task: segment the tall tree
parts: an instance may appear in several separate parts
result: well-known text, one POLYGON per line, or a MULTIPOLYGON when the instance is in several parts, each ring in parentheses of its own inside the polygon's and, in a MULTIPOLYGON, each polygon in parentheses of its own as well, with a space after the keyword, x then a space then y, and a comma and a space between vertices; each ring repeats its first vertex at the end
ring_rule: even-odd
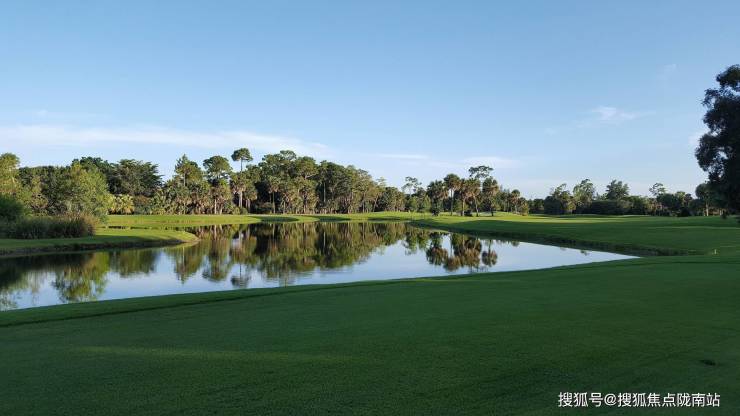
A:
POLYGON ((492 216, 494 215, 495 207, 494 205, 496 197, 500 190, 498 182, 493 178, 489 176, 483 180, 482 187, 482 196, 488 204, 492 216))
POLYGON ((130 159, 122 159, 118 163, 111 165, 110 172, 108 176, 109 190, 115 194, 126 194, 134 196, 144 196, 151 197, 154 193, 162 184, 161 175, 158 174, 158 165, 147 162, 130 159))
POLYGON ((442 204, 445 197, 447 193, 447 188, 443 181, 439 180, 436 180, 429 183, 426 192, 431 200, 432 207, 433 209, 433 213, 437 214, 443 209, 442 204))
POLYGON ((629 186, 621 181, 613 180, 606 186, 606 191, 605 198, 609 200, 618 200, 623 199, 629 196, 629 186))
POLYGON ((455 174, 452 173, 445 176, 443 180, 450 194, 451 201, 450 202, 450 214, 452 215, 454 208, 454 198, 456 193, 460 190, 462 183, 461 178, 455 174))
POLYGON ((478 215, 478 211, 477 200, 480 193, 480 187, 481 185, 479 180, 472 178, 468 178, 470 179, 463 180, 460 189, 462 203, 461 210, 461 216, 463 216, 465 211, 465 205, 466 201, 472 199, 475 206, 476 211, 476 215, 478 215))
POLYGON ((492 174, 493 168, 485 165, 479 165, 481 166, 470 167, 468 171, 469 173, 469 177, 477 180, 481 181, 487 178, 492 174))
POLYGON ((402 191, 413 194, 414 193, 416 193, 419 189, 421 185, 420 181, 416 178, 407 176, 405 179, 405 183, 402 187, 402 191))
POLYGON ((596 196, 596 191, 594 186, 592 182, 588 179, 584 179, 578 184, 574 186, 573 191, 573 196, 577 212, 581 212, 589 206, 596 196))
POLYGON ((719 84, 719 88, 708 89, 705 93, 703 103, 707 110, 703 120, 710 131, 703 135, 695 152, 696 157, 701 168, 708 173, 709 182, 714 190, 723 196, 729 207, 740 211, 740 65, 733 65, 717 76, 716 80, 719 84))
POLYGON ((198 164, 196 162, 189 160, 185 154, 177 160, 175 168, 176 177, 185 185, 200 181, 203 177, 203 173, 198 164))
POLYGON ((246 161, 246 163, 251 162, 253 159, 250 152, 248 148, 241 148, 236 150, 232 153, 231 157, 234 162, 240 162, 240 172, 243 171, 243 165, 246 161))
POLYGON ((206 177, 211 181, 215 182, 219 180, 228 180, 229 176, 232 172, 231 166, 226 158, 221 156, 214 156, 204 160, 203 165, 206 173, 206 177))
POLYGON ((667 191, 665 187, 662 183, 654 183, 656 184, 652 185, 649 191, 654 198, 656 198, 660 195, 666 193, 667 191))
POLYGON ((244 194, 247 189, 250 185, 253 187, 250 176, 248 172, 241 171, 232 175, 231 182, 232 191, 238 195, 238 207, 241 208, 243 207, 243 202, 244 194))

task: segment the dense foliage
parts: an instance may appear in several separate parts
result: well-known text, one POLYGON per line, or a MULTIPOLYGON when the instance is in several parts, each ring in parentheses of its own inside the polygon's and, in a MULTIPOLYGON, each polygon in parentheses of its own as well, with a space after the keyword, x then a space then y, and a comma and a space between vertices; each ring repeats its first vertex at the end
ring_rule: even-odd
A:
POLYGON ((699 145, 695 153, 700 166, 709 173, 709 185, 730 209, 740 210, 740 65, 733 65, 716 77, 719 88, 706 90, 703 103, 708 109, 704 117, 704 121, 710 131, 701 137, 699 145))

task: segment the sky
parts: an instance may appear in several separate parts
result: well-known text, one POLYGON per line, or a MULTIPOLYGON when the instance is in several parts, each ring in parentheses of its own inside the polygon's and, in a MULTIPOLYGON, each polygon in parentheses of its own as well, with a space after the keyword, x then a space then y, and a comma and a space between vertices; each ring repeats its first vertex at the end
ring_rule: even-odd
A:
POLYGON ((633 193, 644 194, 654 182, 663 182, 669 190, 692 191, 705 178, 692 153, 703 131, 703 91, 715 85, 714 77, 728 66, 740 63, 740 2, 734 1, 531 1, 527 2, 449 1, 50 1, 25 0, 0 2, 0 151, 17 153, 24 166, 67 164, 79 156, 99 156, 112 161, 129 158, 153 161, 167 178, 180 154, 199 161, 216 154, 229 156, 235 148, 248 147, 256 158, 287 148, 303 155, 354 165, 399 187, 409 175, 427 183, 450 172, 465 175, 469 166, 487 164, 504 188, 518 189, 527 197, 541 197, 563 182, 570 187, 587 177, 601 190, 612 178, 628 182, 633 193))

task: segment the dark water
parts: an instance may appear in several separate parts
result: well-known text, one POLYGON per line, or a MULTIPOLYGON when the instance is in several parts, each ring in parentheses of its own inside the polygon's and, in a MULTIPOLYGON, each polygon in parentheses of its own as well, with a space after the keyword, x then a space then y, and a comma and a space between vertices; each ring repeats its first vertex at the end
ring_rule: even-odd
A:
POLYGON ((117 250, 64 254, 42 255, 0 259, 0 309, 12 309, 64 303, 167 294, 322 283, 331 283, 472 273, 476 272, 521 270, 629 258, 623 255, 493 239, 416 228, 403 223, 285 223, 281 224, 254 224, 246 226, 214 226, 193 230, 202 238, 199 243, 164 248, 117 250))

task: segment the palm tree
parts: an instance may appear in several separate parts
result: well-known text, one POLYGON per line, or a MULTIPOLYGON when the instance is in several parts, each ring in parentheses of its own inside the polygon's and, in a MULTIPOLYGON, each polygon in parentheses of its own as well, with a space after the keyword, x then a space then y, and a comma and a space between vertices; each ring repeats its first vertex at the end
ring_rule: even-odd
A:
POLYGON ((258 196, 257 190, 253 183, 249 182, 246 187, 244 191, 244 198, 246 206, 247 213, 251 212, 251 201, 256 200, 258 196))
POLYGON ((452 215, 454 207, 454 197, 455 193, 459 191, 461 186, 462 181, 457 175, 453 174, 447 174, 443 180, 447 188, 448 192, 451 192, 450 215, 452 215))
POLYGON ((246 189, 250 183, 249 177, 242 171, 232 175, 231 186, 234 193, 238 194, 238 207, 241 208, 243 207, 243 196, 246 189))
POLYGON ((487 177, 483 182, 482 187, 482 193, 484 198, 488 201, 490 208, 492 217, 494 214, 494 200, 500 189, 497 181, 491 177, 487 177))
POLYGON ((471 199, 472 199, 475 206, 476 212, 476 216, 480 215, 479 214, 478 209, 477 198, 480 193, 480 183, 477 179, 472 178, 462 181, 461 190, 463 201, 461 215, 464 215, 465 201, 471 199))

